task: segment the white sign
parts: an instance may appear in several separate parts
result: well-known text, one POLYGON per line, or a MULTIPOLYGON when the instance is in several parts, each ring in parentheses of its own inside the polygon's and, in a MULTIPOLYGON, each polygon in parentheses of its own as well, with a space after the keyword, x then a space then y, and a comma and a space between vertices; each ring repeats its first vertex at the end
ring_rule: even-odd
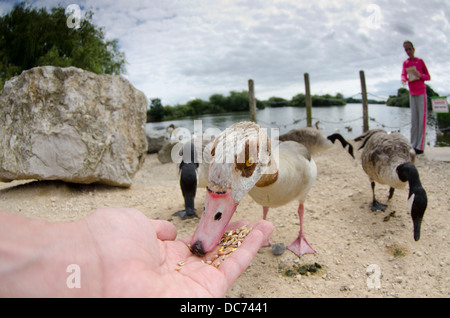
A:
POLYGON ((433 98, 432 101, 432 108, 433 112, 448 113, 449 111, 447 101, 448 100, 444 97, 440 98, 433 98))

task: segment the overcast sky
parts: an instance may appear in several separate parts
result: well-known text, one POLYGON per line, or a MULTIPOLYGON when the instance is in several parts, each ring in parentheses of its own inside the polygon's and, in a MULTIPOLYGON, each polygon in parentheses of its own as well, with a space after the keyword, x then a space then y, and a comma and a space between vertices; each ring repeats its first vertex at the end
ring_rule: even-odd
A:
MULTIPOLYGON (((194 98, 208 99, 212 94, 219 93, 226 95, 232 90, 239 91, 248 89, 248 79, 252 78, 255 82, 256 98, 263 100, 276 95, 290 100, 295 94, 304 93, 304 72, 310 73, 312 94, 341 93, 347 97, 361 92, 359 71, 364 69, 370 98, 395 94, 401 86, 400 77, 402 62, 407 58, 402 46, 403 40, 411 40, 416 48, 416 56, 424 59, 433 80, 427 83, 441 95, 450 95, 450 0, 358 1, 241 0, 121 0, 117 1, 97 0, 37 0, 27 2, 34 7, 45 7, 79 5, 82 16, 88 9, 94 12, 93 20, 96 25, 104 28, 107 39, 119 39, 120 49, 125 52, 127 61, 125 77, 149 99, 160 98, 164 105, 183 104, 194 98)), ((7 13, 17 1, 0 0, 0 15, 7 13)))

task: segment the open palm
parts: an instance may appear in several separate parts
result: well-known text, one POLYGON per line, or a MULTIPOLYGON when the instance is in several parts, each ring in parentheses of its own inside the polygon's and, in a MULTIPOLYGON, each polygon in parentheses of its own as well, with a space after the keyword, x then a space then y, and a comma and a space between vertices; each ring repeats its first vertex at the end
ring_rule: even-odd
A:
MULTIPOLYGON (((140 297, 144 296, 155 297, 223 297, 228 289, 239 275, 245 270, 261 246, 268 238, 273 229, 270 223, 262 220, 252 224, 253 229, 239 248, 224 261, 218 268, 203 263, 199 257, 193 255, 188 248, 189 237, 179 240, 175 240, 177 232, 174 226, 166 221, 150 220, 138 211, 130 209, 104 209, 95 212, 84 220, 96 248, 96 256, 102 265, 99 274, 103 283, 102 290, 105 296, 140 297)), ((230 229, 235 229, 249 222, 240 221, 230 225, 230 229)), ((203 259, 210 259, 215 252, 207 254, 203 259)))

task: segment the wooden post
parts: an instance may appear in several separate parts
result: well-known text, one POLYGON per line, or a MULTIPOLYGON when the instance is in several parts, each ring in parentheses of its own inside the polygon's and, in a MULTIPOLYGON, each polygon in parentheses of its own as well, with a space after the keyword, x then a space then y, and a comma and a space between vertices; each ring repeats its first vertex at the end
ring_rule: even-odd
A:
POLYGON ((256 122, 256 102, 254 90, 254 81, 251 79, 248 80, 249 92, 249 107, 251 120, 252 122, 256 122))
POLYGON ((312 99, 310 91, 310 89, 309 74, 307 73, 304 74, 305 88, 305 100, 306 104, 307 122, 307 127, 312 127, 312 99))
POLYGON ((362 69, 360 72, 360 76, 362 93, 362 97, 363 115, 363 132, 367 132, 369 129, 368 111, 368 107, 367 92, 365 78, 364 72, 362 69))

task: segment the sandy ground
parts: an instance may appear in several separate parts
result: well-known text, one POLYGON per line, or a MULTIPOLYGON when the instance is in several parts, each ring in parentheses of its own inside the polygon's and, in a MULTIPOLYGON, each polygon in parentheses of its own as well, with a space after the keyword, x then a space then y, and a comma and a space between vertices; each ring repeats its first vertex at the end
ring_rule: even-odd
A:
MULTIPOLYGON (((428 195, 428 207, 423 222, 421 239, 417 242, 413 241, 412 225, 407 202, 408 189, 397 190, 386 211, 370 212, 372 196, 368 179, 361 167, 358 152, 354 161, 338 144, 330 149, 314 156, 318 169, 318 178, 306 200, 304 221, 306 236, 317 253, 298 257, 289 251, 279 256, 273 255, 270 247, 261 249, 246 271, 241 275, 227 293, 228 297, 450 297, 450 208, 449 189, 450 162, 430 161, 426 155, 418 156, 416 164, 424 187, 428 195), (316 263, 320 265, 319 270, 301 275, 297 268, 316 263)), ((95 209, 105 207, 130 207, 137 208, 150 218, 169 220, 175 224, 180 238, 193 234, 199 219, 183 221, 171 215, 184 207, 183 198, 177 180, 177 168, 175 164, 161 164, 155 155, 147 155, 145 163, 135 176, 132 186, 128 189, 99 185, 77 185, 60 182, 16 181, 9 183, 0 183, 0 208, 18 215, 55 221, 69 221, 83 218, 95 209)), ((268 219, 276 226, 271 238, 272 243, 289 243, 298 235, 299 225, 296 201, 269 211, 268 219)), ((262 218, 262 209, 247 195, 239 206, 232 220, 245 219, 252 221, 262 218)), ((381 202, 387 202, 388 187, 377 185, 376 194, 381 202)), ((196 201, 197 210, 201 213, 206 189, 199 189, 196 201)))

